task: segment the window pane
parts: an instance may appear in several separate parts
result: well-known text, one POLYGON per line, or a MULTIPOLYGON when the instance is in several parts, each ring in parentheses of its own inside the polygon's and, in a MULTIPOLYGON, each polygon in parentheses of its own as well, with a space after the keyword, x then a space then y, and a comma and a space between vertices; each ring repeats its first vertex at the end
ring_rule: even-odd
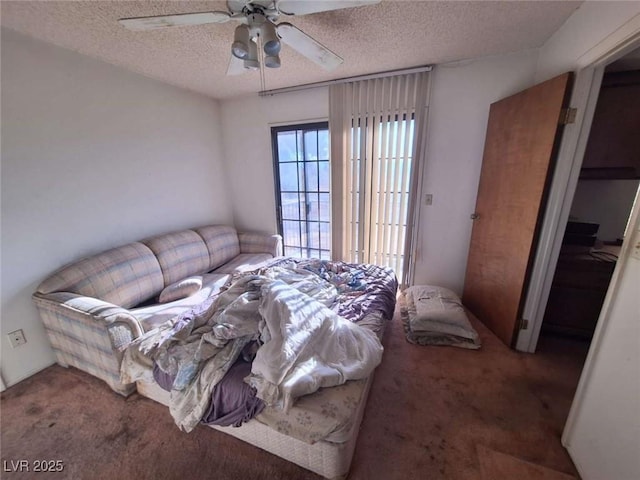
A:
POLYGON ((324 260, 330 260, 330 252, 326 250, 322 250, 320 256, 321 259, 324 260))
POLYGON ((328 161, 322 161, 318 163, 319 188, 320 191, 329 192, 330 188, 330 170, 328 161))
POLYGON ((283 221, 283 237, 284 245, 300 245, 300 222, 294 221, 283 221))
POLYGON ((309 131, 304 133, 304 146, 305 160, 318 160, 317 143, 317 131, 309 131))
POLYGON ((309 252, 309 258, 320 258, 320 250, 314 249, 310 249, 309 252))
POLYGON ((285 247, 284 252, 285 250, 285 256, 288 256, 296 258, 303 258, 302 253, 300 248, 296 247, 285 247))
POLYGON ((299 196, 299 207, 301 218, 299 219, 304 220, 306 220, 308 216, 308 212, 309 206, 306 202, 306 194, 304 193, 300 193, 299 196))
POLYGON ((312 192, 318 192, 318 166, 317 162, 305 162, 306 180, 306 190, 312 192))
POLYGON ((295 193, 281 193, 282 220, 300 220, 300 211, 299 194, 295 193))
POLYGON ((331 233, 330 224, 326 223, 320 223, 320 248, 330 250, 331 244, 331 233))
POLYGON ((298 184, 296 163, 284 163, 279 165, 280 177, 280 187, 281 191, 298 191, 298 184))
POLYGON ((295 130, 291 132, 280 132, 277 134, 278 158, 280 162, 295 161, 297 157, 296 141, 296 137, 295 130))
POLYGON ((318 194, 313 193, 311 194, 307 194, 308 202, 309 200, 308 220, 316 220, 314 221, 320 220, 320 212, 319 210, 320 206, 319 201, 318 194))
POLYGON ((305 173, 305 162, 301 162, 297 164, 298 173, 299 185, 299 189, 300 191, 304 191, 308 190, 307 185, 305 173))
POLYGON ((308 228, 309 241, 308 245, 312 248, 319 249, 320 247, 320 224, 317 222, 307 222, 308 228))
POLYGON ((319 220, 329 222, 330 220, 330 193, 319 193, 319 220))
POLYGON ((296 157, 298 161, 302 161, 304 160, 303 155, 303 142, 302 131, 297 130, 299 131, 296 131, 297 145, 297 157, 296 157))
POLYGON ((318 133, 318 160, 329 160, 329 143, 328 130, 319 130, 318 133))

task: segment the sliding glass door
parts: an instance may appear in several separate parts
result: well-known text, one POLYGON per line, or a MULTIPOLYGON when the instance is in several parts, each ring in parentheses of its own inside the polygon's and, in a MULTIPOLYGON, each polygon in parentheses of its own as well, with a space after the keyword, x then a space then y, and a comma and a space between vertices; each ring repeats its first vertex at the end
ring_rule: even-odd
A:
POLYGON ((277 213, 279 232, 283 237, 284 255, 300 258, 313 258, 330 259, 331 245, 330 202, 330 176, 328 122, 278 127, 272 127, 272 139, 277 213))

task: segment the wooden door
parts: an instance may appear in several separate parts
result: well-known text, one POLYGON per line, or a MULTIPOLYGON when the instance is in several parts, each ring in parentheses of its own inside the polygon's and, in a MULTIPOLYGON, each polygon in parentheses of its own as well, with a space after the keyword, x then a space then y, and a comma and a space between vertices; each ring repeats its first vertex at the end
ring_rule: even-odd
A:
POLYGON ((544 199, 561 136, 561 116, 568 103, 572 76, 567 73, 492 104, 490 110, 481 172, 463 294, 463 303, 509 347, 515 340, 544 199))

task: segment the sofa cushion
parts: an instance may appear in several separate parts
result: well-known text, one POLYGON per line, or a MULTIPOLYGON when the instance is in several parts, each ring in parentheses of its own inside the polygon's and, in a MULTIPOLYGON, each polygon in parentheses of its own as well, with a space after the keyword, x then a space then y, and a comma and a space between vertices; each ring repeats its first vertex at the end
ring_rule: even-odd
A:
POLYGON ((229 274, 246 272, 266 265, 270 261, 274 259, 270 254, 262 253, 247 254, 238 255, 230 261, 216 269, 213 273, 224 274, 229 274))
POLYGON ((188 297, 199 291, 202 287, 203 280, 202 276, 192 276, 179 281, 168 286, 160 294, 158 300, 159 303, 166 303, 188 297))
POLYGON ((195 232, 191 230, 183 230, 146 239, 142 242, 150 248, 156 256, 160 265, 164 279, 164 287, 168 286, 191 275, 200 274, 209 270, 209 251, 202 238, 195 232))
POLYGON ((197 228, 195 230, 203 239, 209 251, 209 270, 212 270, 224 264, 235 257, 240 253, 240 247, 237 232, 233 227, 221 225, 214 225, 197 228))
POLYGON ((177 317, 203 302, 208 298, 219 293, 221 289, 229 278, 229 275, 223 274, 203 274, 203 285, 201 289, 193 295, 169 303, 157 304, 129 310, 133 316, 137 318, 145 332, 150 330, 170 320, 178 319, 177 317))
POLYGON ((66 266, 54 273, 39 285, 37 292, 44 294, 63 291, 96 298, 125 308, 129 308, 144 301, 158 293, 164 287, 162 271, 156 257, 148 247, 140 243, 133 243, 106 251, 100 254, 86 258, 66 266))

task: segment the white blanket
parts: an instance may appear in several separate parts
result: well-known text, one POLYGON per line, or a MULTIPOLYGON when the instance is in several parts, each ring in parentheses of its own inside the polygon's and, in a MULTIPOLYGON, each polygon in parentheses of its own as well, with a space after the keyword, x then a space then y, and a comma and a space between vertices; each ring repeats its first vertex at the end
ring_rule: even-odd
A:
POLYGON ((297 397, 315 392, 318 388, 338 385, 348 380, 367 378, 381 361, 383 348, 375 334, 340 317, 324 305, 336 293, 334 287, 314 274, 297 270, 268 272, 264 275, 243 277, 219 296, 211 306, 188 321, 179 329, 169 326, 151 332, 137 340, 126 351, 122 366, 122 381, 129 382, 148 377, 149 357, 166 371, 177 375, 171 394, 170 411, 177 425, 186 432, 195 428, 208 406, 213 388, 236 360, 247 343, 255 339, 260 343, 248 382, 256 387, 258 396, 270 405, 288 409, 297 397))
POLYGON ((296 398, 315 392, 320 388, 339 385, 351 380, 366 378, 380 363, 383 349, 377 336, 371 331, 349 322, 311 297, 280 281, 264 284, 259 312, 266 322, 261 337, 265 343, 258 350, 252 365, 252 374, 247 381, 257 389, 257 395, 269 405, 289 409, 296 398))

